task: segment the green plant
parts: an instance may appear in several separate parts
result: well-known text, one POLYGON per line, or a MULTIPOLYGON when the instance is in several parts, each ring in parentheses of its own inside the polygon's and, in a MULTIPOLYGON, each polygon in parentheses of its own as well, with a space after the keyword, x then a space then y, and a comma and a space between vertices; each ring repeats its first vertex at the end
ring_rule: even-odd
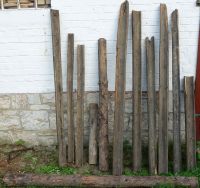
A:
POLYGON ((25 141, 21 139, 20 139, 14 143, 14 145, 19 146, 24 146, 25 145, 25 141))

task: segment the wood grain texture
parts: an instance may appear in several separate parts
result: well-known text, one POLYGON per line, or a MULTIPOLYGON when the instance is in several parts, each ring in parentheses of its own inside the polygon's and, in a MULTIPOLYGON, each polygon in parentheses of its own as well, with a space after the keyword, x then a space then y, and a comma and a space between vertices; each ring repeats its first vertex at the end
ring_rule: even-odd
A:
POLYGON ((64 121, 63 102, 63 93, 62 76, 61 57, 61 51, 60 32, 60 28, 59 11, 57 10, 51 10, 51 16, 52 36, 53 56, 54 67, 54 71, 55 89, 55 95, 56 115, 56 121, 57 133, 59 156, 59 166, 64 166, 66 163, 66 146, 64 134, 64 121))
POLYGON ((70 163, 74 163, 75 155, 75 141, 74 124, 74 110, 73 112, 74 107, 73 90, 73 80, 74 62, 74 34, 68 34, 68 40, 67 59, 67 118, 68 136, 68 162, 70 163))
POLYGON ((194 78, 192 77, 185 77, 184 80, 184 84, 185 88, 184 92, 185 100, 185 118, 186 136, 186 141, 187 159, 187 169, 190 170, 194 169, 196 166, 196 131, 195 122, 195 118, 194 113, 195 115, 194 106, 194 78))
POLYGON ((127 176, 90 176, 72 175, 68 176, 54 175, 46 175, 26 174, 8 174, 4 176, 3 181, 7 186, 42 186, 55 187, 59 186, 59 187, 63 186, 84 187, 122 187, 126 188, 137 187, 150 187, 157 186, 161 184, 169 184, 173 186, 184 186, 194 188, 198 188, 198 178, 196 177, 176 177, 154 176, 131 176, 133 177, 127 176))
POLYGON ((178 16, 178 10, 174 10, 171 16, 171 20, 172 40, 172 77, 173 83, 172 81, 173 91, 173 157, 174 171, 175 173, 180 171, 181 169, 181 126, 180 119, 181 113, 180 108, 180 98, 181 94, 180 89, 180 73, 179 46, 179 35, 178 16))
POLYGON ((113 143, 113 175, 121 175, 123 170, 123 138, 124 116, 124 110, 125 98, 124 100, 125 92, 126 68, 127 43, 128 31, 129 8, 129 4, 128 1, 126 1, 121 5, 118 26, 117 41, 117 45, 116 49, 117 51, 116 60, 116 66, 115 87, 115 103, 114 122, 113 143))
POLYGON ((109 167, 108 160, 109 151, 108 130, 108 89, 107 70, 107 53, 106 40, 102 38, 98 40, 98 49, 99 69, 99 170, 102 171, 108 171, 109 167))
POLYGON ((160 80, 159 93, 159 142, 158 147, 159 145, 158 157, 159 162, 158 169, 159 173, 167 173, 168 171, 168 94, 169 64, 169 50, 168 29, 168 25, 167 8, 165 4, 161 4, 160 7, 160 77, 159 82, 160 80))
POLYGON ((96 165, 97 163, 97 137, 98 121, 98 104, 92 103, 89 106, 89 125, 90 129, 89 144, 89 164, 92 165, 96 165))
POLYGON ((133 76, 133 105, 133 171, 137 171, 141 170, 142 160, 142 141, 141 136, 142 122, 141 117, 142 119, 141 108, 141 99, 142 95, 141 88, 141 74, 142 70, 141 53, 141 12, 139 11, 132 11, 132 58, 132 62, 133 72, 132 70, 133 76))
POLYGON ((149 38, 146 38, 146 53, 147 81, 147 93, 148 97, 147 101, 148 101, 147 107, 148 115, 148 126, 149 132, 148 130, 149 144, 149 171, 151 175, 153 175, 157 174, 157 169, 156 158, 157 154, 156 139, 156 97, 155 78, 155 52, 154 37, 152 37, 150 41, 149 38))
POLYGON ((76 137, 76 150, 75 148, 76 154, 76 165, 80 167, 81 166, 83 165, 83 137, 84 131, 83 133, 84 127, 84 97, 85 79, 85 49, 84 45, 78 45, 77 48, 77 119, 76 132, 77 130, 76 137))

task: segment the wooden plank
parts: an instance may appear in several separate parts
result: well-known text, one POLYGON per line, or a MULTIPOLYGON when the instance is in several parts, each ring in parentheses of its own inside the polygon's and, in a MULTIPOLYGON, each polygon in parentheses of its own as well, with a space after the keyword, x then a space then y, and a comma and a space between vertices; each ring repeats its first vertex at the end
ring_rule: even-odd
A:
POLYGON ((180 94, 181 96, 180 87, 180 70, 179 63, 180 65, 179 56, 179 35, 178 16, 178 10, 174 10, 171 16, 171 18, 172 42, 172 77, 173 83, 172 81, 173 89, 173 157, 174 171, 175 173, 180 171, 181 169, 181 128, 180 119, 181 115, 180 106, 180 94))
POLYGON ((147 104, 148 115, 149 139, 149 172, 152 176, 153 175, 157 174, 156 153, 156 149, 157 151, 156 144, 156 99, 155 80, 155 52, 154 37, 152 37, 150 41, 149 38, 146 38, 146 54, 147 80, 147 84, 148 106, 147 104))
POLYGON ((77 48, 77 121, 76 131, 77 129, 76 139, 76 150, 75 148, 76 154, 76 165, 80 167, 81 166, 83 165, 83 138, 84 120, 84 96, 85 78, 85 46, 83 45, 78 45, 77 48))
POLYGON ((195 125, 194 106, 194 78, 192 77, 185 77, 184 80, 184 84, 185 88, 184 92, 185 96, 185 118, 186 136, 186 141, 187 159, 187 169, 190 170, 191 170, 196 167, 196 129, 195 125))
POLYGON ((99 68, 99 170, 104 171, 108 171, 109 167, 108 160, 109 151, 108 130, 108 89, 107 70, 107 56, 106 40, 102 38, 98 40, 98 48, 99 68))
POLYGON ((159 161, 158 170, 159 168, 159 173, 167 173, 168 171, 168 81, 169 77, 168 73, 169 67, 169 51, 168 30, 168 25, 167 8, 165 4, 161 4, 160 7, 160 77, 159 82, 160 80, 159 97, 159 149, 158 153, 159 161))
POLYGON ((89 164, 92 165, 96 165, 97 163, 97 136, 98 120, 98 104, 92 103, 89 106, 89 125, 90 129, 89 146, 89 164))
POLYGON ((48 175, 26 174, 8 174, 4 176, 3 181, 5 184, 11 187, 18 186, 42 186, 47 187, 45 186, 55 187, 59 186, 60 187, 72 187, 70 186, 77 187, 119 187, 129 188, 136 187, 152 187, 165 184, 168 184, 174 187, 177 186, 181 186, 194 188, 198 188, 198 177, 176 177, 170 176, 172 177, 158 176, 90 176, 72 175, 68 176, 58 175, 48 175))
POLYGON ((121 175, 123 170, 123 137, 124 117, 124 110, 125 98, 124 100, 125 92, 126 68, 126 59, 127 47, 128 27, 129 9, 129 5, 128 1, 126 1, 121 5, 118 25, 117 42, 117 46, 116 67, 115 88, 115 106, 114 119, 113 150, 113 175, 121 175))
POLYGON ((70 163, 74 163, 74 159, 75 159, 74 155, 75 151, 75 142, 74 123, 74 114, 73 107, 74 109, 73 90, 73 80, 74 62, 74 34, 68 34, 68 40, 67 59, 67 118, 68 136, 68 162, 70 163))
POLYGON ((133 81, 133 121, 133 171, 137 171, 141 170, 142 160, 142 145, 141 134, 142 124, 141 117, 142 119, 141 112, 141 98, 142 94, 141 89, 141 68, 142 64, 141 59, 141 12, 139 11, 132 11, 132 61, 132 65, 133 69, 132 73, 133 81))
POLYGON ((63 94, 62 75, 61 56, 61 51, 60 32, 60 31, 59 10, 51 10, 51 18, 52 32, 52 36, 53 56, 54 67, 55 87, 55 94, 56 116, 57 136, 58 141, 59 159, 59 166, 64 166, 66 162, 66 145, 64 137, 64 121, 63 102, 63 94))

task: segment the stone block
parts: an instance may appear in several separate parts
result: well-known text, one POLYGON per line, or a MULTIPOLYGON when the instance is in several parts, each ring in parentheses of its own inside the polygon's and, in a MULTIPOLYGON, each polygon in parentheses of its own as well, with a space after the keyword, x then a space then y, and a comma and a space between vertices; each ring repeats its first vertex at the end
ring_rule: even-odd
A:
POLYGON ((40 97, 40 95, 38 94, 29 94, 27 95, 28 99, 28 103, 31 105, 37 105, 41 104, 40 97))
POLYGON ((25 130, 34 130, 49 129, 49 125, 48 112, 46 111, 22 111, 20 114, 21 118, 22 126, 24 129, 25 130))
POLYGON ((11 108, 14 109, 18 109, 22 110, 23 109, 27 109, 29 108, 28 99, 27 95, 23 94, 18 94, 16 95, 12 95, 11 98, 11 108))
POLYGON ((11 105, 11 101, 9 96, 7 95, 0 95, 0 109, 9 109, 11 105))
POLYGON ((43 104, 41 105, 32 105, 30 106, 30 110, 38 111, 37 110, 39 111, 40 110, 50 110, 51 108, 51 106, 43 104))
POLYGON ((55 105, 55 94, 53 93, 45 93, 47 94, 42 94, 40 95, 42 104, 48 104, 55 105))

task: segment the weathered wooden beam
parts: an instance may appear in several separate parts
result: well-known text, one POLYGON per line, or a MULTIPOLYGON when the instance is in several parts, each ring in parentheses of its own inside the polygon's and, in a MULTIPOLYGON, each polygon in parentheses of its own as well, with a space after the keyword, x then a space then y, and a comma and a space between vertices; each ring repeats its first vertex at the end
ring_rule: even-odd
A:
POLYGON ((161 4, 160 7, 160 77, 159 82, 160 80, 159 97, 159 145, 158 143, 159 149, 158 154, 159 162, 158 169, 159 173, 167 173, 168 171, 168 81, 169 77, 168 73, 169 69, 169 51, 168 30, 168 25, 167 8, 165 4, 161 4))
POLYGON ((61 50, 60 31, 59 10, 51 10, 51 17, 52 37, 53 54, 54 70, 55 90, 55 95, 56 115, 56 121, 57 133, 59 156, 59 165, 63 167, 66 163, 66 145, 64 137, 64 121, 63 102, 63 91, 62 74, 61 55, 61 50))
POLYGON ((84 45, 78 45, 77 48, 77 121, 76 119, 77 123, 76 130, 77 130, 76 137, 76 150, 75 148, 76 154, 76 165, 78 166, 82 166, 83 162, 83 146, 84 122, 84 97, 85 79, 85 49, 84 45))
POLYGON ((187 169, 190 170, 196 167, 196 133, 195 118, 194 113, 195 115, 194 106, 194 81, 193 77, 185 77, 184 80, 184 84, 185 88, 184 92, 185 96, 185 118, 186 136, 186 141, 187 159, 187 169))
POLYGON ((103 39, 99 39, 98 44, 98 49, 99 69, 99 170, 104 171, 108 171, 109 167, 108 160, 109 151, 108 130, 108 89, 107 70, 107 55, 106 40, 102 38, 103 39))
POLYGON ((168 184, 174 186, 184 186, 194 188, 198 188, 198 178, 196 177, 175 177, 153 176, 138 176, 140 177, 134 176, 130 177, 126 176, 87 176, 73 175, 69 176, 53 175, 44 175, 24 174, 8 174, 4 176, 3 181, 6 185, 11 187, 16 186, 46 186, 50 187, 61 186, 86 187, 127 187, 125 188, 132 187, 148 187, 157 186, 161 184, 168 184))
POLYGON ((148 118, 149 136, 148 134, 149 140, 149 171, 151 175, 153 175, 157 174, 156 153, 156 108, 156 99, 155 80, 155 54, 154 37, 152 37, 150 41, 149 38, 146 38, 146 53, 147 81, 147 86, 148 104, 147 108, 148 112, 148 118))
POLYGON ((123 170, 123 137, 124 117, 125 91, 126 69, 126 61, 127 45, 128 29, 129 9, 129 5, 128 1, 125 1, 121 6, 118 24, 117 43, 117 48, 116 46, 117 51, 116 62, 116 67, 115 88, 115 103, 114 122, 113 143, 113 175, 121 175, 123 170))
POLYGON ((68 136, 68 162, 70 163, 74 163, 75 157, 75 141, 74 124, 74 108, 73 103, 74 105, 73 94, 73 80, 74 62, 74 34, 68 34, 68 40, 67 59, 67 118, 68 136))
POLYGON ((132 70, 133 77, 132 75, 133 81, 133 87, 132 85, 133 91, 133 130, 133 171, 137 171, 141 170, 142 160, 142 145, 141 134, 142 124, 141 117, 142 119, 141 106, 141 99, 142 95, 141 88, 141 77, 142 71, 141 66, 142 68, 141 55, 141 12, 139 11, 132 11, 132 62, 133 72, 132 70))
POLYGON ((98 121, 98 104, 92 103, 89 106, 89 125, 90 129, 89 144, 89 164, 92 165, 96 165, 97 163, 97 137, 98 121))
POLYGON ((181 96, 180 87, 180 70, 179 63, 180 65, 179 56, 179 35, 178 16, 178 10, 176 10, 172 13, 171 17, 171 21, 172 39, 172 77, 173 83, 172 81, 173 89, 173 157, 174 171, 175 173, 180 171, 181 169, 181 126, 180 119, 181 115, 180 106, 180 94, 181 96))

